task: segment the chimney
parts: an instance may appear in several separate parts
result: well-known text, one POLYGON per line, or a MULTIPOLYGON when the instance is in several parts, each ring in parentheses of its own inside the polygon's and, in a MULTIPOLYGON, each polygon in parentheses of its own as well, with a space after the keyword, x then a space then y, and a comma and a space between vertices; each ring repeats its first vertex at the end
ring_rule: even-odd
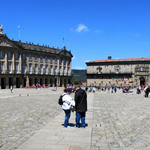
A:
POLYGON ((111 60, 113 58, 110 56, 108 56, 108 59, 111 60))

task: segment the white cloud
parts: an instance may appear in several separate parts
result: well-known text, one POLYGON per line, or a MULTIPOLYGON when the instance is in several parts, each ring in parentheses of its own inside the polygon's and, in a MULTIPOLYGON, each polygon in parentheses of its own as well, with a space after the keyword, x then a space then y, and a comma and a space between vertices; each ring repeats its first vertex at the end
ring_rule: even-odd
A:
POLYGON ((92 60, 85 60, 84 63, 91 61, 92 60))
POLYGON ((87 26, 83 24, 79 24, 77 28, 76 27, 76 32, 88 31, 88 27, 87 26))

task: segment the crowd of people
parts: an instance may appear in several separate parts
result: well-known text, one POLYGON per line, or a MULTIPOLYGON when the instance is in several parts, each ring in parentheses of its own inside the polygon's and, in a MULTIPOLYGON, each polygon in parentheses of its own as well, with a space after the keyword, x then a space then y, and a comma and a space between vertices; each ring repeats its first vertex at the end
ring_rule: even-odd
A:
MULTIPOLYGON (((66 129, 69 125, 69 121, 71 114, 72 111, 75 111, 76 113, 76 119, 75 124, 77 128, 85 128, 86 126, 85 120, 87 109, 87 92, 91 92, 95 93, 97 91, 109 91, 112 93, 116 93, 118 89, 119 90, 122 90, 123 93, 127 93, 132 92, 132 89, 136 87, 124 86, 125 87, 110 86, 112 87, 108 86, 103 87, 89 86, 90 87, 86 86, 84 89, 80 87, 82 86, 68 86, 68 87, 63 89, 64 91, 65 92, 61 95, 62 99, 62 103, 61 106, 65 114, 64 126, 66 129), (69 95, 73 92, 74 92, 74 99, 69 95)), ((145 93, 145 97, 149 97, 148 96, 150 92, 150 86, 146 86, 144 87, 138 86, 137 89, 137 94, 140 94, 143 90, 145 93)))
POLYGON ((134 88, 135 90, 136 88, 136 93, 139 94, 141 94, 143 92, 145 93, 144 96, 147 97, 149 96, 150 90, 150 85, 140 86, 142 85, 135 87, 137 86, 133 87, 129 86, 124 86, 122 87, 113 85, 111 86, 103 86, 105 87, 97 86, 86 86, 85 89, 86 91, 95 93, 97 91, 108 91, 112 93, 116 93, 118 90, 122 90, 123 93, 132 93, 134 88))

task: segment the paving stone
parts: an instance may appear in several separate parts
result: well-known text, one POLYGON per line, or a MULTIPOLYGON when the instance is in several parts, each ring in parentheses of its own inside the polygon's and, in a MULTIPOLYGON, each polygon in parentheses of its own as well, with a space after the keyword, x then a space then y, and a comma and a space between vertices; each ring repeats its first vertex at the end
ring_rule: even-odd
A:
MULTIPOLYGON (((88 127, 84 129, 80 129, 72 128, 64 129, 61 125, 64 119, 64 114, 61 109, 57 102, 58 98, 61 93, 62 89, 58 89, 58 91, 52 91, 52 87, 48 89, 42 89, 38 90, 32 89, 15 89, 13 94, 8 90, 0 90, 0 102, 1 106, 0 113, 0 150, 16 150, 14 149, 23 150, 54 150, 52 149, 59 150, 89 149, 92 150, 150 150, 150 98, 144 98, 143 94, 137 95, 135 91, 131 94, 132 93, 124 94, 118 90, 116 94, 108 92, 109 91, 104 92, 88 93, 88 98, 90 95, 90 99, 88 101, 88 110, 87 117, 88 127)), ((72 113, 70 122, 74 124, 75 117, 75 113, 72 113)))

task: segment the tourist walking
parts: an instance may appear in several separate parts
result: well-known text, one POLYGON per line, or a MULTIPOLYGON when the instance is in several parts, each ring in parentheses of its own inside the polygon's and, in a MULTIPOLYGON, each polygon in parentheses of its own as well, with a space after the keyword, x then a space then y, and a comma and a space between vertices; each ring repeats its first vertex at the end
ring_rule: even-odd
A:
POLYGON ((75 103, 76 119, 76 127, 80 128, 79 127, 85 128, 86 125, 85 120, 87 108, 87 95, 85 91, 86 90, 81 89, 81 88, 79 85, 76 89, 75 96, 75 103), (81 120, 81 124, 80 122, 81 120))
POLYGON ((13 93, 13 86, 11 84, 10 89, 11 93, 13 93))
POLYGON ((150 92, 150 85, 149 85, 144 88, 145 96, 146 97, 148 97, 150 92))
POLYGON ((62 96, 62 100, 63 104, 62 105, 62 109, 64 110, 65 114, 64 127, 66 127, 67 128, 69 124, 69 120, 71 115, 71 107, 73 106, 74 107, 75 106, 75 102, 74 101, 70 95, 71 93, 71 89, 65 89, 63 95, 62 96))

